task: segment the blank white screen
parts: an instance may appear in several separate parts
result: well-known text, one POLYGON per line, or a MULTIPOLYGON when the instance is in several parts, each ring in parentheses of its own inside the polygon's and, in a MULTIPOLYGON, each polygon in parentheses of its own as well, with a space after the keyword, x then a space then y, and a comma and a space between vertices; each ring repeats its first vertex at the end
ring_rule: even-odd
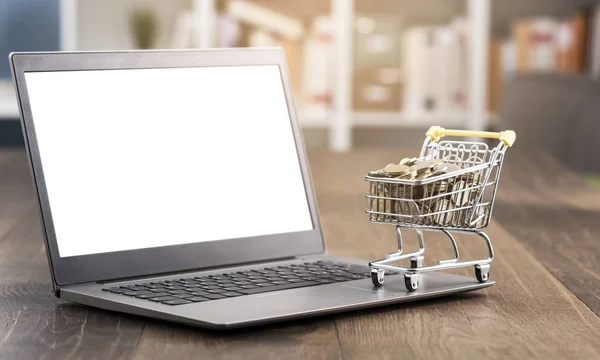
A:
POLYGON ((25 77, 60 256, 64 257, 226 239, 303 231, 313 227, 278 65, 260 66, 45 72, 26 72, 25 77))

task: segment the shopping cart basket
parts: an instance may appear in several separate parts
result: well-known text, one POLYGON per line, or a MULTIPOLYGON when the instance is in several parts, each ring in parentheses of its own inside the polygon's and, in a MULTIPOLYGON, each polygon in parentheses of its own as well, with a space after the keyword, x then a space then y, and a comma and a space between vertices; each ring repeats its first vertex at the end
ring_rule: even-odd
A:
POLYGON ((434 126, 428 130, 419 157, 411 160, 416 164, 426 162, 452 167, 451 171, 419 179, 388 178, 373 176, 365 176, 369 183, 368 206, 367 212, 372 223, 396 225, 398 251, 388 254, 385 259, 374 261, 369 264, 373 285, 378 286, 383 285, 386 271, 403 273, 406 287, 410 292, 418 289, 420 273, 470 266, 474 266, 477 280, 482 283, 488 281, 490 264, 495 256, 490 238, 482 230, 489 224, 506 149, 512 146, 516 137, 514 131, 504 131, 499 133, 489 132, 450 130, 434 126), (446 235, 452 244, 454 255, 451 259, 438 260, 436 265, 422 266, 425 252, 423 231, 439 231, 446 235), (487 258, 459 262, 459 250, 452 233, 460 233, 478 236, 484 240, 489 254, 487 258), (419 247, 417 251, 403 254, 402 228, 410 228, 416 231, 419 247), (444 136, 455 136, 499 139, 499 144, 491 150, 486 143, 471 141, 440 141, 444 136), (395 266, 390 264, 404 259, 410 259, 410 267, 395 266))

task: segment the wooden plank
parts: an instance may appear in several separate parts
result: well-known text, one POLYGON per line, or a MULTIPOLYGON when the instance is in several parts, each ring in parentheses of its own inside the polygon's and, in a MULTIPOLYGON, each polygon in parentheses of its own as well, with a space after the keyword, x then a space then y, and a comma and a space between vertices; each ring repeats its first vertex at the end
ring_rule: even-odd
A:
POLYGON ((213 332, 167 323, 149 323, 144 330, 135 358, 140 359, 156 358, 215 359, 342 359, 341 352, 337 339, 335 324, 331 318, 318 318, 229 332, 213 332))
MULTIPOLYGON (((555 160, 544 152, 526 149, 509 149, 502 174, 492 222, 496 222, 507 228, 527 249, 539 261, 587 306, 600 316, 600 269, 600 253, 595 235, 600 232, 600 193, 586 184, 580 176, 555 160)), ((362 172, 392 162, 396 159, 416 153, 416 149, 393 148, 383 149, 363 149, 347 155, 339 155, 316 151, 311 154, 311 165, 316 183, 321 194, 338 193, 338 199, 328 204, 319 197, 320 207, 327 206, 327 210, 336 212, 336 203, 352 196, 346 195, 347 191, 364 183, 362 172), (348 167, 353 168, 353 174, 343 170, 348 167), (337 163, 342 163, 344 168, 340 170, 337 163)), ((351 247, 342 247, 340 251, 349 256, 351 247)), ((336 214, 331 222, 338 223, 343 216, 336 214)), ((341 229, 345 234, 360 230, 341 229)), ((388 241, 389 248, 394 246, 393 241, 388 241)), ((374 231, 392 231, 378 229, 374 231)))
POLYGON ((0 358, 5 359, 54 358, 58 359, 81 358, 128 358, 137 345, 145 320, 131 316, 126 316, 67 303, 52 296, 46 256, 43 247, 37 212, 33 212, 22 218, 17 225, 0 244, 0 341, 0 358))
MULTIPOLYGON (((574 257, 582 270, 596 266, 592 232, 582 241, 564 243, 572 246, 571 251, 550 259, 547 253, 557 246, 554 238, 543 243, 549 250, 539 248, 539 240, 514 238, 497 224, 488 228, 496 248, 497 258, 492 265, 491 277, 499 282, 494 287, 475 293, 416 303, 305 320, 226 333, 213 332, 97 310, 63 302, 50 296, 51 287, 31 188, 27 189, 28 171, 14 166, 10 181, 0 179, 0 198, 15 190, 27 205, 20 208, 21 216, 12 215, 7 209, 0 223, 0 358, 163 358, 167 357, 246 358, 396 358, 408 356, 416 358, 600 358, 600 319, 550 274, 542 264, 553 270, 551 262, 560 270, 569 257, 574 257), (581 259, 578 250, 581 245, 586 253, 581 259)), ((311 151, 310 158, 327 244, 331 253, 373 260, 395 249, 394 227, 370 225, 364 212, 366 184, 362 176, 368 171, 414 152, 401 149, 363 149, 349 154, 334 154, 327 151, 311 151)), ((552 164, 541 158, 527 162, 527 157, 509 157, 502 179, 497 212, 508 211, 519 206, 521 202, 542 208, 549 203, 550 189, 575 187, 574 196, 561 196, 560 208, 569 205, 568 212, 593 213, 598 205, 587 190, 578 189, 582 182, 576 175, 567 173, 564 177, 542 177, 542 170, 553 171, 552 164), (518 174, 533 166, 541 167, 539 176, 525 179, 518 174)), ((544 215, 541 219, 527 213, 507 219, 517 231, 536 221, 554 220, 555 231, 573 231, 581 224, 592 229, 593 214, 584 222, 580 213, 575 213, 568 219, 571 223, 558 222, 565 214, 559 212, 544 215)), ((449 255, 450 249, 440 236, 432 235, 426 242, 433 257, 449 255)), ((462 256, 473 257, 484 253, 479 242, 461 238, 462 256)), ((17 154, 4 157, 0 151, 0 170, 9 169, 6 164, 18 164, 25 157, 17 154)), ((472 269, 463 269, 456 272, 472 275, 472 269)))
POLYGON ((29 359, 40 358, 59 359, 82 358, 86 359, 129 358, 137 345, 145 320, 80 306, 60 300, 51 295, 52 288, 37 209, 35 203, 24 153, 20 152, 0 152, 0 200, 0 252, 0 359, 29 359))
POLYGON ((600 193, 586 184, 580 176, 544 153, 536 150, 528 154, 512 156, 507 160, 494 213, 495 219, 512 234, 558 279, 585 304, 600 317, 600 257, 597 235, 600 231, 600 193))
MULTIPOLYGON (((492 265, 491 275, 499 283, 491 288, 476 293, 414 304, 390 307, 382 310, 343 314, 335 318, 344 358, 348 359, 375 358, 397 358, 400 354, 409 358, 467 358, 474 357, 499 358, 595 358, 600 356, 600 319, 562 285, 515 239, 498 226, 493 224, 488 231, 494 241, 497 258, 492 265)), ((380 226, 369 224, 364 213, 366 203, 363 199, 367 186, 363 179, 364 174, 373 167, 382 166, 400 158, 401 150, 365 150, 355 154, 311 153, 311 163, 328 247, 332 253, 372 259, 379 258, 396 246, 393 226, 380 226)), ((483 253, 481 242, 461 236, 459 240, 463 257, 472 258, 483 253)), ((434 257, 449 253, 449 248, 437 248, 443 239, 437 234, 428 236, 426 246, 434 257)), ((473 276, 472 269, 463 269, 458 273, 473 276)))

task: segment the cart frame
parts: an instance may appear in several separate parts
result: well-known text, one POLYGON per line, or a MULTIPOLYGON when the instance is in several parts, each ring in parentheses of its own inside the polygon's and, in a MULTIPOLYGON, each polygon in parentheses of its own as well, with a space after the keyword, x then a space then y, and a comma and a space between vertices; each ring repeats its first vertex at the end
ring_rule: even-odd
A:
POLYGON ((386 271, 404 273, 405 287, 410 291, 417 290, 421 272, 437 271, 470 266, 474 266, 477 280, 483 283, 489 279, 490 264, 494 258, 492 242, 488 235, 482 231, 490 222, 505 153, 508 147, 512 146, 516 138, 515 132, 509 130, 498 133, 476 131, 448 130, 433 125, 427 132, 418 161, 439 160, 460 166, 460 170, 420 180, 413 180, 368 176, 364 179, 370 183, 370 193, 366 195, 368 202, 368 212, 372 223, 396 225, 398 251, 387 254, 385 258, 369 263, 372 281, 375 286, 383 285, 386 271), (425 248, 424 231, 440 231, 451 241, 454 254, 450 259, 438 260, 436 265, 423 266, 425 248), (458 262, 460 254, 455 238, 452 233, 460 233, 472 235, 482 238, 487 246, 488 258, 458 262), (415 229, 419 247, 417 251, 403 254, 403 241, 402 228, 415 229), (476 137, 499 139, 498 145, 491 150, 484 142, 466 141, 439 141, 446 136, 476 137), (410 267, 395 266, 389 263, 410 259, 410 267), (414 197, 415 190, 422 191, 422 196, 414 197), (458 201, 460 205, 450 206, 451 201, 458 201), (433 191, 437 186, 438 192, 433 191))

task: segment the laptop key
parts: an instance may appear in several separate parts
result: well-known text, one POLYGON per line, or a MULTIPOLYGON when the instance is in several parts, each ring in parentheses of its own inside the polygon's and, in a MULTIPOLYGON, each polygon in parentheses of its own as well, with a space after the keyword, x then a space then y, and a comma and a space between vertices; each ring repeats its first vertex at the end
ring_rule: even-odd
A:
POLYGON ((248 281, 238 281, 234 282, 234 284, 239 286, 242 285, 251 285, 252 283, 248 281))
POLYGON ((277 285, 281 285, 288 284, 290 283, 287 281, 280 280, 282 281, 273 281, 273 284, 277 285))
POLYGON ((229 290, 221 289, 215 289, 213 290, 206 290, 207 293, 216 294, 227 292, 229 290))
POLYGON ((187 288, 187 292, 194 292, 203 291, 204 289, 200 287, 189 287, 191 288, 187 288))
POLYGON ((211 300, 214 300, 226 298, 226 297, 221 294, 213 294, 207 293, 204 295, 201 296, 211 300))
POLYGON ((219 295, 221 294, 213 294, 206 292, 197 292, 191 294, 195 296, 205 297, 205 298, 213 300, 225 298, 226 297, 219 295))
POLYGON ((110 292, 112 293, 121 294, 128 291, 129 290, 117 288, 104 288, 101 290, 110 292))
POLYGON ((191 297, 193 297, 193 295, 189 294, 179 294, 175 295, 171 295, 176 298, 185 299, 191 297))
POLYGON ((210 278, 214 280, 225 280, 226 278, 222 276, 213 275, 209 275, 209 279, 210 278))
MULTIPOLYGON (((153 298, 165 297, 166 296, 171 297, 171 294, 170 294, 166 292, 162 292, 160 293, 155 293, 144 295, 139 295, 141 296, 145 296, 144 298, 148 299, 153 298)), ((138 297, 137 295, 136 297, 138 297)))
POLYGON ((211 300, 203 297, 189 297, 189 298, 184 299, 193 302, 201 302, 207 301, 211 300))
POLYGON ((219 294, 220 295, 228 297, 233 297, 242 296, 243 294, 236 292, 228 292, 219 294))
MULTIPOLYGON (((143 299, 147 299, 157 297, 157 294, 155 293, 151 293, 147 294, 142 294, 134 296, 137 298, 143 299)), ((168 295, 170 294, 165 294, 165 296, 168 295)))
POLYGON ((258 288, 258 286, 254 285, 241 285, 243 286, 239 286, 244 289, 249 289, 258 288))
POLYGON ((161 292, 166 292, 170 291, 170 290, 164 287, 155 287, 157 288, 150 289, 150 291, 158 293, 161 292))
POLYGON ((248 281, 254 283, 256 284, 257 283, 264 283, 268 281, 264 278, 254 278, 248 281))
POLYGON ((171 296, 160 296, 162 297, 148 298, 148 300, 155 302, 160 302, 170 300, 177 300, 178 298, 171 296))
POLYGON ((232 287, 224 287, 224 290, 231 291, 235 291, 240 290, 243 288, 235 286, 230 286, 232 287))
POLYGON ((282 285, 278 285, 263 287, 252 289, 245 289, 238 291, 247 295, 284 290, 319 285, 319 283, 315 281, 309 281, 311 282, 293 283, 282 285))
POLYGON ((183 294, 187 294, 188 292, 189 291, 181 290, 175 290, 173 291, 169 291, 169 293, 174 295, 183 294))
POLYGON ((193 302, 183 299, 177 299, 173 300, 168 300, 160 302, 163 304, 170 305, 179 305, 192 303, 193 302))

